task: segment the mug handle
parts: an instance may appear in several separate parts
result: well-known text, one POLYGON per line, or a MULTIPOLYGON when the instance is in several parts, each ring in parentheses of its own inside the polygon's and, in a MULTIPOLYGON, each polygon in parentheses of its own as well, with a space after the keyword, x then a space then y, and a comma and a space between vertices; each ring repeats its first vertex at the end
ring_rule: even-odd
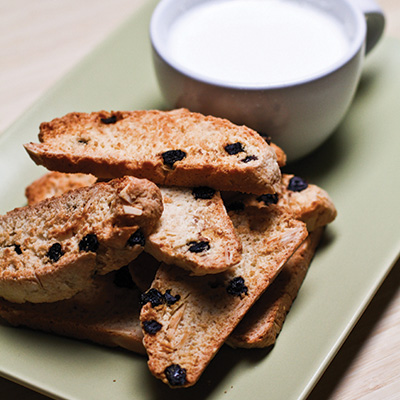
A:
POLYGON ((376 1, 372 0, 351 0, 351 2, 357 6, 364 14, 366 19, 367 27, 366 48, 365 53, 367 54, 373 49, 380 39, 383 33, 385 25, 385 17, 382 8, 378 5, 376 1))

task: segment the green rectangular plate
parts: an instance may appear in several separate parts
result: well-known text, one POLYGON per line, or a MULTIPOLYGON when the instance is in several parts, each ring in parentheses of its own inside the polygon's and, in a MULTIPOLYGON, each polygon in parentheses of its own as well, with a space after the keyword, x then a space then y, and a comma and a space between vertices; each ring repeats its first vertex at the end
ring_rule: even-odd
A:
MULTIPOLYGON (((400 113, 397 105, 400 86, 400 42, 385 38, 368 58, 359 88, 350 112, 338 130, 320 149, 303 161, 286 167, 286 171, 302 176, 326 189, 338 208, 338 219, 327 229, 323 245, 317 255, 275 346, 272 350, 233 350, 225 346, 213 360, 196 386, 188 389, 173 391, 152 377, 147 368, 145 358, 131 353, 0 324, 0 375, 51 397, 63 399, 164 399, 168 398, 181 399, 301 399, 307 396, 359 318, 399 255, 400 245, 400 156, 400 113)), ((39 123, 75 111, 164 108, 153 70, 148 33, 148 23, 156 1, 149 1, 5 132, 0 137, 0 214, 25 203, 23 188, 46 171, 34 165, 22 147, 23 142, 37 141, 39 123)))

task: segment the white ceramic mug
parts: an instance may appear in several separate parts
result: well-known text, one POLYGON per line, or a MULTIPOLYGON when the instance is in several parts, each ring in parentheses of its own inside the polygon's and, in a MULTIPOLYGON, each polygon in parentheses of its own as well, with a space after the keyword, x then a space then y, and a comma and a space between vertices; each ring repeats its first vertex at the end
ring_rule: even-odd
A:
MULTIPOLYGON (((313 22, 296 31, 292 19, 285 24, 292 26, 293 37, 288 41, 283 37, 278 52, 275 56, 265 43, 274 44, 274 31, 265 38, 258 36, 243 44, 241 50, 248 51, 252 47, 265 57, 252 66, 265 64, 262 70, 251 72, 248 78, 239 77, 235 79, 235 70, 227 67, 238 66, 253 57, 248 55, 226 64, 216 63, 213 68, 223 65, 220 74, 204 73, 210 61, 221 54, 217 47, 212 54, 213 38, 219 39, 219 34, 208 30, 211 23, 188 19, 190 15, 199 18, 201 8, 217 19, 219 10, 206 7, 244 6, 246 0, 161 0, 153 13, 150 29, 154 63, 159 84, 168 106, 172 108, 185 107, 193 111, 226 118, 237 124, 244 124, 269 137, 285 151, 290 162, 303 157, 311 152, 327 139, 343 119, 353 99, 361 74, 364 57, 378 42, 383 32, 385 20, 383 12, 373 0, 251 0, 254 7, 285 6, 308 7, 307 12, 314 12, 329 19, 320 21, 320 26, 310 27, 319 18, 310 17, 313 22), (335 43, 323 45, 325 27, 327 22, 337 24, 346 44, 332 62, 301 74, 285 77, 285 67, 290 66, 290 55, 301 48, 299 59, 305 59, 309 43, 318 38, 322 41, 321 56, 317 55, 314 61, 323 62, 332 56, 335 43), (296 38, 310 29, 304 46, 290 47, 296 38), (183 45, 174 52, 170 44, 174 33, 178 41, 186 39, 187 50, 183 45), (186 18, 186 24, 179 32, 177 22, 186 18), (285 54, 289 56, 279 66, 277 57, 285 54), (184 64, 192 57, 192 65, 184 64), (197 29, 197 38, 191 30, 197 29), (204 68, 200 65, 203 61, 207 63, 204 68), (278 77, 270 79, 274 72, 278 77), (205 44, 201 43, 203 39, 209 40, 205 44), (314 38, 312 28, 317 32, 314 38), (255 79, 257 73, 262 74, 255 79)), ((225 9, 213 28, 225 27, 226 20, 236 18, 225 9)), ((235 30, 226 37, 226 48, 236 43, 242 36, 237 36, 235 30)), ((238 21, 245 21, 247 9, 243 8, 235 13, 238 21)), ((230 56, 235 55, 235 51, 232 47, 226 54, 230 56)), ((267 12, 266 24, 271 12, 260 8, 260 12, 267 12)), ((260 29, 267 29, 260 18, 260 29)), ((294 74, 302 68, 297 67, 291 69, 294 74)), ((316 49, 321 43, 316 40, 316 49)))

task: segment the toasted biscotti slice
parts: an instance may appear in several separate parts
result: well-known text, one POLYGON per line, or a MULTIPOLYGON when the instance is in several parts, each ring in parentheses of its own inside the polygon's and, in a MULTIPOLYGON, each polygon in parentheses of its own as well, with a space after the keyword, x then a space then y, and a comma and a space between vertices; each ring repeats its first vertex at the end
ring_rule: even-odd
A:
MULTIPOLYGON (((227 213, 219 192, 209 187, 184 188, 170 187, 160 187, 163 199, 164 211, 153 232, 146 241, 145 250, 159 260, 177 265, 189 270, 198 275, 220 272, 239 262, 241 257, 241 245, 236 235, 231 221, 227 213)), ((44 199, 56 193, 61 193, 72 186, 80 187, 87 180, 92 180, 94 176, 81 174, 68 174, 56 172, 50 172, 32 183, 26 190, 28 204, 44 199)))
POLYGON ((25 195, 28 201, 28 204, 32 204, 37 203, 48 198, 59 196, 69 191, 94 184, 98 179, 92 175, 79 173, 71 174, 62 173, 55 171, 48 173, 35 181, 25 189, 25 195))
POLYGON ((284 174, 282 178, 282 185, 276 196, 247 196, 241 199, 250 207, 255 207, 266 210, 270 204, 278 204, 289 207, 295 218, 305 222, 310 233, 307 239, 285 265, 281 272, 274 282, 252 308, 231 335, 227 342, 234 347, 266 347, 272 345, 281 329, 286 316, 304 279, 312 258, 321 236, 323 227, 334 220, 337 213, 334 205, 327 192, 315 185, 307 184, 303 179, 290 175, 284 174))
POLYGON ((256 132, 244 126, 237 126, 226 120, 190 112, 184 108, 171 111, 135 111, 117 112, 71 113, 40 125, 39 144, 31 143, 26 144, 25 148, 35 163, 60 172, 69 172, 90 173, 100 178, 106 179, 129 175, 148 179, 160 185, 188 187, 209 186, 219 190, 233 190, 258 194, 275 192, 280 182, 280 171, 276 153, 282 157, 282 152, 277 152, 256 132))
POLYGON ((18 208, 0 217, 0 296, 10 301, 20 303, 25 301, 36 302, 50 302, 69 298, 86 287, 94 274, 103 274, 123 266, 136 257, 143 249, 146 237, 150 234, 161 215, 163 208, 161 194, 156 185, 151 182, 131 177, 126 177, 70 191, 59 197, 55 197, 30 206, 18 208))
POLYGON ((280 332, 286 317, 294 301, 303 282, 322 235, 324 228, 320 227, 311 232, 307 238, 287 262, 277 277, 260 298, 253 306, 228 338, 226 343, 233 347, 248 348, 261 348, 270 346, 275 343, 276 339, 280 332))
POLYGON ((161 192, 163 197, 164 211, 155 229, 146 242, 145 250, 158 260, 169 264, 173 264, 189 270, 192 274, 197 275, 213 274, 221 272, 231 267, 239 262, 241 258, 241 244, 235 232, 232 222, 227 213, 219 192, 207 187, 197 187, 192 189, 171 187, 161 187, 161 192))
POLYGON ((144 344, 149 358, 148 365, 151 373, 172 387, 185 387, 193 385, 199 378, 203 371, 236 326, 246 313, 277 275, 285 263, 307 236, 305 224, 293 218, 292 214, 284 207, 273 205, 267 212, 251 207, 230 212, 236 232, 242 243, 243 249, 241 262, 221 274, 201 276, 190 276, 188 272, 174 266, 163 264, 159 267, 151 288, 143 297, 144 304, 140 316, 144 333, 144 344))
POLYGON ((308 183, 300 177, 289 174, 283 174, 280 186, 275 194, 265 194, 260 196, 237 194, 239 193, 224 193, 224 200, 227 208, 253 207, 266 210, 272 204, 277 204, 283 207, 287 207, 292 213, 294 217, 306 223, 308 231, 312 231, 320 227, 326 226, 336 218, 337 214, 336 208, 332 200, 326 191, 316 185, 308 183))
POLYGON ((144 350, 142 343, 143 336, 139 320, 140 305, 139 301, 140 293, 131 280, 126 266, 120 269, 101 276, 97 275, 85 288, 70 299, 58 301, 53 303, 31 303, 15 304, 0 298, 0 316, 10 324, 14 326, 21 326, 78 339, 88 340, 103 345, 114 347, 118 346, 135 352, 143 354, 144 350))

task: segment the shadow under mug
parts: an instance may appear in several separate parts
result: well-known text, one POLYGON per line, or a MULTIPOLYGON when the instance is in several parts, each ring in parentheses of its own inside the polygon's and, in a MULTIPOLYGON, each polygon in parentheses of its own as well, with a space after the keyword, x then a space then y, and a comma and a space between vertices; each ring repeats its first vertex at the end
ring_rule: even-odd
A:
POLYGON ((229 83, 205 77, 180 65, 171 55, 168 50, 168 35, 173 24, 181 15, 194 7, 214 0, 161 0, 153 13, 150 26, 150 35, 153 51, 153 60, 158 81, 163 95, 169 108, 184 107, 203 114, 226 118, 239 125, 247 125, 263 135, 268 136, 285 151, 289 162, 297 160, 307 155, 323 143, 334 131, 343 119, 351 104, 360 78, 365 55, 376 45, 383 33, 385 21, 383 12, 373 0, 299 0, 317 9, 332 14, 341 22, 349 41, 350 46, 345 56, 337 63, 317 74, 290 83, 250 85, 229 83))

